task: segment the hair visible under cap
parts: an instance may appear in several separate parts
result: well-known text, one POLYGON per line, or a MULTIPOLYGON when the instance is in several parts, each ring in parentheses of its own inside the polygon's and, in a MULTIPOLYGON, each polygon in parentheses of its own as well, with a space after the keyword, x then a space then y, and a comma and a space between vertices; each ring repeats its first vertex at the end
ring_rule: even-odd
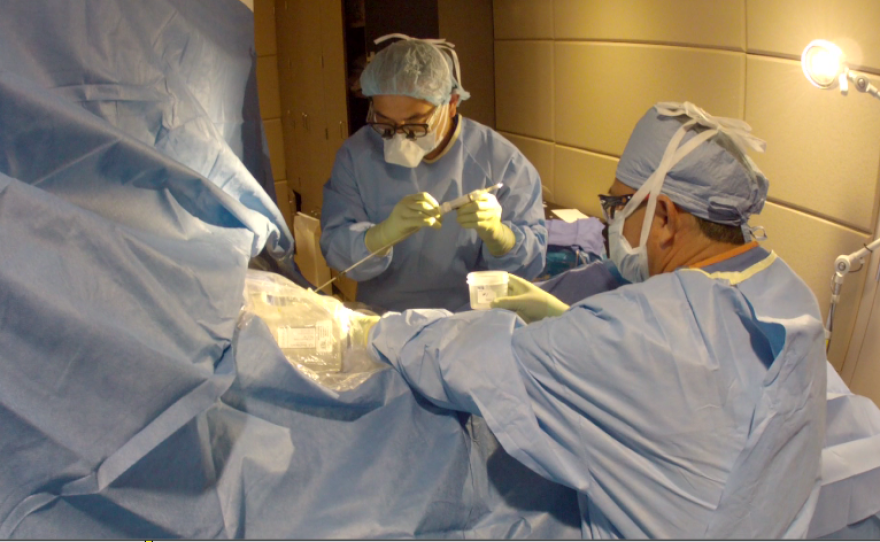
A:
POLYGON ((694 216, 703 235, 712 240, 717 242, 738 245, 743 245, 745 242, 741 226, 734 226, 716 223, 696 216, 694 216))

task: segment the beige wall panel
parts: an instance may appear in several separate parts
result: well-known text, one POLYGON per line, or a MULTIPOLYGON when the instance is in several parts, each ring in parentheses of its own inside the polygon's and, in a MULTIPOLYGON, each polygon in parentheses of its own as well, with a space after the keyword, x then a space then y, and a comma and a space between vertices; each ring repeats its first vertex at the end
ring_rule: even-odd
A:
POLYGON ((519 136, 508 133, 502 133, 503 136, 513 143, 534 166, 537 170, 541 178, 544 198, 547 201, 555 202, 554 161, 554 144, 550 142, 519 136))
POLYGON ((286 179, 286 170, 283 133, 280 117, 264 121, 264 127, 273 174, 275 181, 279 180, 286 179))
MULTIPOLYGON (((749 224, 765 226, 768 239, 762 244, 766 249, 776 251, 807 284, 816 296, 822 313, 823 325, 829 309, 831 292, 830 285, 834 270, 834 262, 838 255, 854 252, 868 239, 866 235, 810 215, 768 202, 760 215, 752 217, 749 224)), ((841 369, 855 319, 864 276, 850 275, 845 284, 835 313, 834 330, 829 359, 838 371, 841 369)))
POLYGON ((553 0, 494 0, 494 39, 552 39, 554 30, 553 25, 553 0))
POLYGON ((274 0, 254 0, 254 23, 255 45, 256 51, 259 56, 267 56, 276 55, 277 51, 276 42, 276 33, 275 10, 274 0))
POLYGON ((257 57, 257 74, 258 96, 262 119, 280 117, 280 110, 279 80, 277 56, 257 57))
POLYGON ((689 45, 745 51, 745 5, 741 0, 554 0, 555 39, 616 40, 689 45))
POLYGON ((745 54, 701 49, 646 45, 574 43, 557 42, 555 46, 555 131, 557 143, 617 156, 621 154, 636 123, 652 105, 659 101, 691 101, 716 116, 742 118, 745 82, 745 54))
POLYGON ((461 108, 462 114, 487 126, 495 127, 495 102, 493 12, 492 0, 440 0, 438 4, 439 26, 440 36, 452 42, 459 57, 462 71, 462 85, 471 94, 471 98, 464 102, 461 108))
POLYGON ((618 161, 616 158, 562 146, 555 145, 555 203, 566 208, 575 208, 590 216, 601 217, 602 213, 597 194, 606 193, 613 182, 618 161))
POLYGON ((827 39, 835 42, 846 54, 851 67, 867 67, 880 71, 880 33, 877 26, 880 21, 880 3, 875 0, 747 0, 748 51, 780 53, 799 57, 808 43, 815 39, 827 39))
POLYGON ((496 123, 497 129, 535 138, 553 140, 554 81, 553 68, 554 59, 552 42, 527 41, 496 41, 495 46, 495 71, 496 123))
POLYGON ((770 197, 816 213, 864 231, 873 231, 872 216, 877 198, 878 165, 880 161, 880 106, 875 99, 862 96, 844 96, 814 88, 806 81, 796 61, 748 56, 748 87, 746 91, 746 118, 756 135, 767 141, 767 153, 753 156, 770 180, 770 197))

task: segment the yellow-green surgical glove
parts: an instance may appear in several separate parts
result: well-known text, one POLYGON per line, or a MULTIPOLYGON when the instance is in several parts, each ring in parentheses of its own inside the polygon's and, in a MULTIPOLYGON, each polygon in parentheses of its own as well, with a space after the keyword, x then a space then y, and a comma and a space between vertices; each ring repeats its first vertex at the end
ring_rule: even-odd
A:
POLYGON ((493 194, 483 193, 471 202, 464 205, 457 210, 457 220, 461 227, 467 229, 476 229, 479 236, 483 241, 492 255, 498 257, 505 255, 512 249, 516 242, 515 235, 509 228, 501 222, 501 205, 493 194))
POLYGON ((508 287, 508 296, 497 298, 492 302, 492 308, 501 308, 514 311, 524 320, 528 323, 534 322, 547 317, 559 316, 569 309, 569 306, 554 296, 546 292, 532 283, 510 273, 508 287))
POLYGON ((369 229, 365 236, 365 242, 367 249, 371 252, 375 252, 390 244, 398 241, 426 226, 438 229, 443 226, 440 220, 439 205, 435 198, 427 193, 423 192, 409 195, 401 199, 395 206, 387 219, 369 229))

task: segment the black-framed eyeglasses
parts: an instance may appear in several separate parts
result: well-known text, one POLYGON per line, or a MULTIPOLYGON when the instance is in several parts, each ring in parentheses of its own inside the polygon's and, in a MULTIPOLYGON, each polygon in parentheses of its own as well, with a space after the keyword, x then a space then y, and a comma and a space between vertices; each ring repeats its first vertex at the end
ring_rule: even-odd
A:
MULTIPOLYGON (((396 124, 376 122, 368 119, 367 124, 384 139, 389 140, 393 138, 396 133, 403 133, 407 139, 414 140, 426 136, 430 131, 430 123, 433 119, 437 111, 436 107, 431 112, 427 123, 414 123, 396 124)), ((371 103, 367 118, 370 119, 374 118, 374 114, 371 103)))
POLYGON ((615 196, 604 194, 599 194, 598 197, 599 197, 605 221, 610 223, 614 219, 616 212, 617 212, 623 209, 635 194, 630 194, 619 196, 615 196))
POLYGON ((391 140, 396 133, 403 133, 407 139, 417 139, 426 136, 429 132, 429 124, 425 123, 415 124, 408 124, 394 125, 386 123, 370 122, 366 122, 372 129, 384 139, 391 140))

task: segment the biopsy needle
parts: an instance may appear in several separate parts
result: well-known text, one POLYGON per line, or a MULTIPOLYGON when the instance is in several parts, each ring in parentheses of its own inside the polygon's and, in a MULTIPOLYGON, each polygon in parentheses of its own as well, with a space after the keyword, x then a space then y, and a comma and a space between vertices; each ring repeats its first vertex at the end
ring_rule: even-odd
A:
MULTIPOLYGON (((465 205, 473 201, 481 195, 487 193, 493 193, 502 187, 503 183, 500 182, 487 188, 476 190, 444 203, 439 206, 439 216, 442 216, 465 205)), ((371 258, 383 252, 414 234, 418 230, 414 230, 374 251, 369 254, 320 286, 315 289, 315 291, 320 291, 331 284, 335 281, 371 258)))

